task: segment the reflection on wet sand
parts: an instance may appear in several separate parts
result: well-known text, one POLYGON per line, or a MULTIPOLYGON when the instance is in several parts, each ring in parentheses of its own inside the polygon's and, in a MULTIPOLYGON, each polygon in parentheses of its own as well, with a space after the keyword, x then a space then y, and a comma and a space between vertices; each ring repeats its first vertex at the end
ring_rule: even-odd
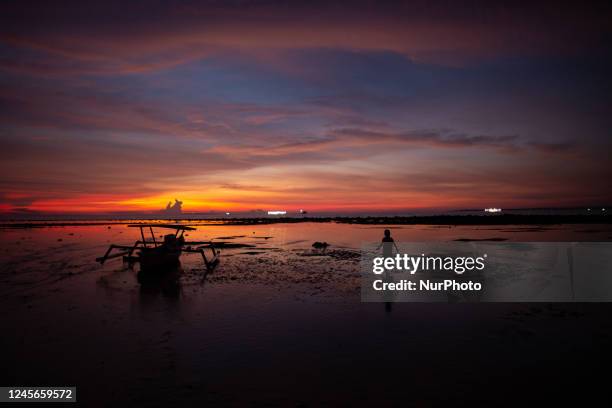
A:
MULTIPOLYGON (((359 291, 359 271, 360 249, 362 243, 378 240, 384 228, 346 224, 301 223, 291 224, 249 225, 245 226, 227 225, 200 226, 196 231, 190 231, 189 241, 202 242, 212 241, 221 252, 222 260, 216 271, 205 279, 212 286, 233 283, 266 285, 291 292, 304 299, 315 297, 319 299, 353 298, 359 291)), ((0 230, 1 256, 3 287, 1 291, 7 295, 40 296, 50 290, 61 290, 66 281, 71 285, 87 285, 90 278, 116 290, 129 290, 133 278, 127 278, 120 271, 126 268, 119 259, 111 260, 99 267, 91 260, 102 254, 111 242, 133 242, 140 239, 139 232, 124 225, 102 226, 75 226, 0 230)), ((534 230, 533 226, 493 227, 460 226, 449 228, 433 228, 429 226, 388 226, 397 242, 418 241, 483 241, 495 237, 495 241, 605 241, 612 233, 609 225, 588 226, 562 225, 534 230)), ((200 287, 205 269, 198 254, 182 253, 181 262, 183 270, 177 281, 184 287, 200 287)))
POLYGON ((166 270, 153 273, 150 271, 146 271, 140 270, 137 275, 137 280, 140 285, 140 294, 146 296, 150 296, 160 294, 166 297, 178 299, 181 292, 181 285, 180 278, 183 272, 183 268, 179 265, 166 270))
POLYGON ((510 241, 556 241, 605 240, 612 235, 610 226, 557 226, 553 229, 532 230, 528 227, 499 228, 470 226, 443 228, 416 225, 370 227, 346 224, 303 223, 237 226, 213 225, 190 232, 190 241, 211 240, 246 245, 258 254, 244 254, 245 247, 224 246, 218 268, 207 274, 197 254, 182 254, 180 268, 165 278, 148 282, 138 279, 138 268, 131 269, 119 259, 100 265, 93 262, 113 242, 138 240, 137 232, 122 225, 0 230, 0 312, 4 331, 12 335, 0 337, 0 366, 14 368, 2 371, 2 384, 41 384, 46 383, 77 384, 80 398, 108 406, 124 403, 157 406, 172 403, 177 406, 214 405, 338 405, 322 396, 333 395, 356 406, 372 396, 400 396, 407 405, 420 405, 425 394, 438 406, 466 392, 465 383, 479 390, 481 401, 496 404, 511 376, 520 371, 519 386, 556 389, 568 385, 576 372, 592 372, 587 354, 597 352, 599 364, 612 363, 608 340, 612 337, 612 314, 608 305, 544 305, 506 304, 480 305, 458 304, 360 304, 359 250, 362 242, 378 241, 385 227, 390 228, 396 241, 452 241, 456 239, 504 238, 510 241), (386 373, 384 382, 372 380, 372 373, 386 373), (407 383, 419 393, 407 395, 404 391, 407 383), (328 242, 326 248, 312 248, 314 242, 328 242), (114 390, 101 395, 99 389, 114 390))

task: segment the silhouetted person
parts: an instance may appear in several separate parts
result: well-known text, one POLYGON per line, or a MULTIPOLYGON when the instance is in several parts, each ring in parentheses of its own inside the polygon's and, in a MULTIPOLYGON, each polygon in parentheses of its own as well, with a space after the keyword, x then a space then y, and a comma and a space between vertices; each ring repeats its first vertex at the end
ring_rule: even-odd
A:
MULTIPOLYGON (((399 250, 394 240, 391 236, 391 232, 389 229, 385 229, 383 238, 380 245, 378 246, 377 251, 382 247, 383 251, 383 257, 388 258, 393 256, 393 248, 395 248, 396 253, 399 253, 399 250)), ((384 296, 386 301, 385 302, 385 311, 389 314, 392 310, 392 304, 395 294, 393 293, 385 292, 384 296)), ((395 281, 394 280, 389 271, 385 271, 384 275, 382 277, 384 282, 390 283, 395 281)))
POLYGON ((388 229, 384 229, 384 236, 380 244, 377 249, 378 251, 382 246, 383 250, 383 257, 387 258, 393 256, 393 248, 395 248, 396 253, 400 253, 396 245, 394 240, 391 236, 391 231, 388 229))

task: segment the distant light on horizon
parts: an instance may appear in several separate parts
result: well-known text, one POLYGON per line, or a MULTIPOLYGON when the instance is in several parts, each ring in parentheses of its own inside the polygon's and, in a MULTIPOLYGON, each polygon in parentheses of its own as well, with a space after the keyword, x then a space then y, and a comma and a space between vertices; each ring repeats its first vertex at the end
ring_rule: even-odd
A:
POLYGON ((500 212, 503 210, 500 208, 485 208, 484 210, 485 212, 494 213, 500 212))
POLYGON ((287 212, 285 211, 268 211, 267 214, 270 215, 286 215, 287 212))

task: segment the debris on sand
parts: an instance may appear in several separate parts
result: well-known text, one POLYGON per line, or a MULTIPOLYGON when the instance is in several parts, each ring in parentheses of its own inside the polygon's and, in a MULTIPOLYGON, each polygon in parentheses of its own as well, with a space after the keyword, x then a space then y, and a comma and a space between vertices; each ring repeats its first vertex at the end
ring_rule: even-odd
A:
POLYGON ((326 242, 321 242, 317 241, 312 244, 312 246, 313 248, 318 249, 324 249, 331 245, 326 242))
POLYGON ((361 256, 360 252, 355 250, 339 249, 335 249, 328 251, 323 252, 321 251, 308 251, 300 253, 299 252, 299 256, 308 257, 330 257, 337 260, 354 261, 358 261, 361 256))
POLYGON ((359 251, 342 249, 336 249, 338 250, 333 250, 329 252, 329 256, 330 256, 335 259, 339 260, 350 261, 356 261, 360 260, 361 256, 361 254, 359 251))

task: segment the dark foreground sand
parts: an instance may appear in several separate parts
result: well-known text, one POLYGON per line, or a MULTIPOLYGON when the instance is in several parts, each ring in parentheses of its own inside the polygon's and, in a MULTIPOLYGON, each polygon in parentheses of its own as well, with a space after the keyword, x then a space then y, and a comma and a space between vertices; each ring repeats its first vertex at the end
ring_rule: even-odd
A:
MULTIPOLYGON (((189 239, 211 239, 226 243, 218 269, 206 276, 197 256, 185 256, 179 280, 142 287, 136 280, 136 273, 117 260, 101 266, 92 261, 112 242, 130 242, 136 233, 122 225, 10 229, 0 231, 0 313, 2 324, 0 347, 1 383, 5 385, 76 385, 83 406, 112 406, 123 403, 151 406, 252 405, 256 406, 389 405, 401 400, 403 406, 462 405, 469 401, 496 406, 510 406, 557 402, 586 404, 590 399, 607 392, 607 377, 599 372, 612 364, 612 304, 394 304, 390 309, 381 304, 362 304, 359 295, 359 243, 380 240, 382 226, 299 223, 256 226, 218 226, 198 229, 189 239), (313 241, 328 241, 331 245, 324 254, 310 248, 313 241)), ((587 240, 611 240, 612 233, 608 225, 506 226, 413 226, 397 226, 392 233, 399 240, 505 239, 518 241, 587 240)))

